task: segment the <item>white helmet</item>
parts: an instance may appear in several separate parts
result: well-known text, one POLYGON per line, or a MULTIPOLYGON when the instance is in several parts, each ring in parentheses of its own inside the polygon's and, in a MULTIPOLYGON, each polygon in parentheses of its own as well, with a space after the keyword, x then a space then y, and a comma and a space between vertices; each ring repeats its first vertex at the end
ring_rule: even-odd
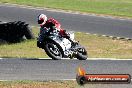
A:
POLYGON ((47 20, 47 16, 43 14, 40 14, 38 17, 38 24, 40 24, 40 26, 44 25, 45 24, 47 20))

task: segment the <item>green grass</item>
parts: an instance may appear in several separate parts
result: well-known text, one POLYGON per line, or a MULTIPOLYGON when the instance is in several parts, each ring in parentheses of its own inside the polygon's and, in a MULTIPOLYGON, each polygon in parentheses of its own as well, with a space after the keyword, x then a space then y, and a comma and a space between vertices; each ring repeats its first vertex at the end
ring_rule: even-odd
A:
MULTIPOLYGON (((93 35, 82 33, 75 33, 75 39, 81 42, 79 43, 82 44, 87 50, 90 58, 96 58, 94 57, 101 58, 132 58, 132 41, 122 40, 113 39, 105 37, 93 35)), ((48 57, 45 53, 44 50, 41 49, 36 46, 36 41, 38 40, 34 39, 36 40, 31 40, 25 41, 21 43, 11 44, 1 44, 0 47, 0 57, 10 57, 27 58, 41 58, 39 57, 43 58, 48 57)), ((38 30, 39 29, 35 28, 33 30, 35 34, 36 38, 37 36, 38 30)))
MULTIPOLYGON (((46 81, 42 82, 34 81, 29 81, 23 80, 25 81, 10 81, 0 82, 0 88, 106 88, 110 85, 108 84, 102 84, 104 85, 100 84, 86 84, 82 86, 77 84, 77 82, 75 81, 46 81)), ((128 85, 127 83, 126 85, 128 85)))
POLYGON ((89 57, 93 57, 102 58, 102 57, 107 58, 132 58, 132 41, 128 41, 122 40, 113 39, 106 37, 91 35, 90 34, 88 35, 81 33, 79 34, 78 32, 76 35, 76 39, 79 40, 82 45, 85 46, 89 54, 89 57))
MULTIPOLYGON (((36 45, 37 39, 34 40, 30 40, 24 41, 20 43, 8 44, 9 43, 1 44, 0 45, 0 57, 12 57, 13 58, 14 57, 23 58, 21 57, 26 58, 36 58, 40 57, 38 58, 44 57, 42 58, 49 57, 45 54, 44 50, 41 49, 37 47, 37 43, 36 45)), ((36 38, 38 33, 39 32, 37 28, 34 28, 33 31, 35 35, 36 38)))
POLYGON ((76 11, 91 13, 104 14, 112 15, 117 16, 123 16, 132 17, 132 0, 0 0, 0 2, 5 3, 10 3, 23 4, 38 7, 45 7, 57 9, 71 10, 76 11))

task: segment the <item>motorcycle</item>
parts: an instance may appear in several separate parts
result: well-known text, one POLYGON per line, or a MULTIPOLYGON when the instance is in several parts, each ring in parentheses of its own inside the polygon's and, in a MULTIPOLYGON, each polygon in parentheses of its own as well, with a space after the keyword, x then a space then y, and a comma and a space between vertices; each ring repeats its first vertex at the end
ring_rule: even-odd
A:
POLYGON ((51 29, 44 29, 46 30, 42 30, 44 31, 40 33, 37 41, 37 47, 41 48, 45 50, 46 54, 54 60, 58 60, 64 58, 76 58, 80 60, 86 60, 87 58, 87 53, 86 49, 77 42, 75 42, 74 37, 74 32, 68 32, 69 37, 70 35, 70 40, 61 36, 60 34, 59 36, 59 32, 55 30, 51 32, 48 31, 51 29), (74 45, 71 43, 74 42, 74 45), (43 36, 43 40, 41 40, 42 38, 43 36))

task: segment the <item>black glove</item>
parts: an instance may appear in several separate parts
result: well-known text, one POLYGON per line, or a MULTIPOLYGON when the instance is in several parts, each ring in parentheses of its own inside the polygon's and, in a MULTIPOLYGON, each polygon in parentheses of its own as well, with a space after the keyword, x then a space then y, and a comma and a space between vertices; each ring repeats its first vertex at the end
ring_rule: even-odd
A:
POLYGON ((69 39, 71 37, 67 35, 63 35, 61 36, 67 39, 69 39))

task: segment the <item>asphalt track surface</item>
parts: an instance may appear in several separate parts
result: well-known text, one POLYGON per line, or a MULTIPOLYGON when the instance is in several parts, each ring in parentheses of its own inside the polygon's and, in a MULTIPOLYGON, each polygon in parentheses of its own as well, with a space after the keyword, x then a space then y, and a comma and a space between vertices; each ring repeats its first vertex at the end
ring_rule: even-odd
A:
MULTIPOLYGON (((64 80, 75 79, 76 77, 78 67, 80 67, 80 66, 86 70, 87 74, 128 74, 132 75, 132 60, 125 61, 117 60, 119 61, 111 60, 88 60, 84 61, 74 60, 59 60, 41 59, 0 59, 0 80, 36 80, 40 81, 53 80, 64 80)), ((132 86, 131 84, 88 84, 88 87, 85 88, 89 88, 125 88, 131 88, 132 86)))
POLYGON ((37 17, 40 13, 44 13, 45 14, 49 17, 52 17, 56 19, 60 22, 61 22, 63 28, 66 29, 81 32, 85 32, 94 34, 98 34, 111 36, 122 37, 128 38, 132 38, 132 20, 124 19, 118 19, 110 17, 104 17, 94 16, 86 15, 74 14, 61 12, 51 11, 44 9, 38 9, 38 10, 34 8, 32 9, 28 9, 28 7, 22 8, 17 6, 5 5, 0 5, 0 20, 3 21, 19 21, 17 20, 25 21, 30 24, 38 26, 37 23, 37 17))
POLYGON ((77 60, 60 60, 42 59, 0 59, 0 80, 42 80, 40 81, 47 80, 52 80, 75 79, 78 67, 81 67, 85 69, 87 73, 92 74, 97 74, 95 73, 102 74, 128 74, 132 75, 132 60, 120 61, 119 59, 118 61, 112 60, 87 60, 83 61, 77 60))

